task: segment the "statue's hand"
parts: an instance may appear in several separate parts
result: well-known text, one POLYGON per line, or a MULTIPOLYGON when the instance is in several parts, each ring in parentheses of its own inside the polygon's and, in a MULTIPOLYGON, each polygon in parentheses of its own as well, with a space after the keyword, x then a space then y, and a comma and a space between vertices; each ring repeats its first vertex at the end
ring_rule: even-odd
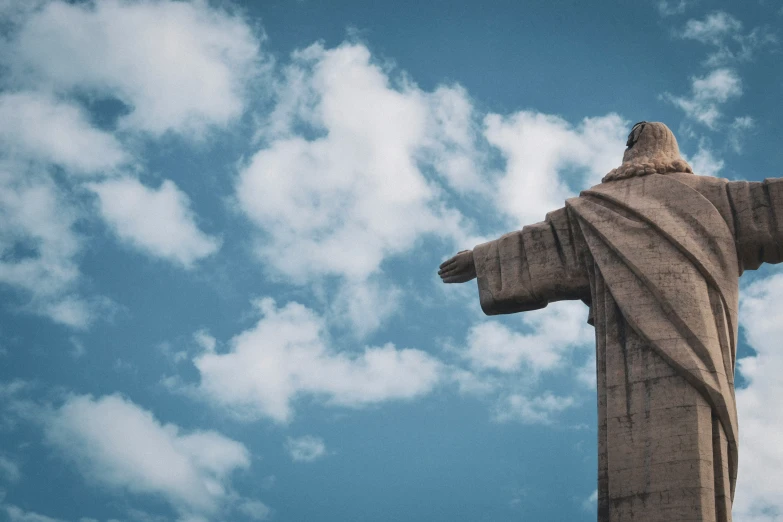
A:
POLYGON ((440 269, 438 273, 444 283, 463 283, 471 280, 476 277, 476 272, 472 250, 466 250, 460 252, 440 265, 440 269))

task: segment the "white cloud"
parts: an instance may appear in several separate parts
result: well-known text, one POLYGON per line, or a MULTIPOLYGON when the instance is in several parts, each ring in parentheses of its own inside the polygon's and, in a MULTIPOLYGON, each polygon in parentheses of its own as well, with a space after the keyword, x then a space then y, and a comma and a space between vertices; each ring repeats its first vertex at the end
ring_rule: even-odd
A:
MULTIPOLYGON (((386 73, 372 62, 369 51, 362 45, 343 45, 329 51, 317 44, 293 55, 293 63, 287 70, 280 100, 267 131, 270 143, 255 154, 240 172, 235 193, 241 208, 263 234, 257 250, 268 266, 301 283, 325 275, 339 275, 360 282, 377 272, 385 257, 408 251, 420 235, 430 233, 448 237, 464 237, 460 213, 442 207, 437 186, 426 179, 419 168, 419 155, 435 137, 427 134, 432 108, 443 108, 444 103, 429 104, 427 94, 407 82, 395 87, 386 73), (310 130, 310 140, 290 132, 303 126, 310 130)), ((449 97, 442 89, 437 98, 449 97)))
POLYGON ((547 213, 563 206, 565 200, 578 192, 568 186, 568 172, 572 172, 572 183, 580 189, 597 183, 610 170, 618 166, 621 162, 628 130, 627 122, 615 114, 593 118, 586 118, 575 127, 560 117, 527 111, 522 111, 506 117, 491 113, 485 120, 485 136, 489 143, 500 150, 506 160, 506 167, 497 183, 495 199, 500 210, 515 218, 520 226, 542 221, 547 213))
POLYGON ((198 135, 212 125, 224 126, 241 115, 246 103, 248 81, 259 74, 259 38, 242 18, 211 6, 205 1, 186 2, 105 0, 75 4, 55 0, 34 12, 21 24, 9 46, 15 81, 23 85, 39 85, 63 92, 79 91, 119 99, 130 107, 130 113, 121 118, 119 126, 159 135, 169 131, 198 135))
POLYGON ((497 405, 494 418, 498 422, 518 421, 528 424, 551 424, 553 415, 561 412, 573 406, 577 401, 572 397, 554 395, 550 392, 545 392, 544 394, 532 397, 520 394, 513 394, 507 397, 497 405))
POLYGON ((257 303, 263 316, 254 327, 234 337, 229 344, 230 350, 224 354, 204 352, 193 360, 201 375, 199 392, 216 404, 246 418, 268 417, 278 422, 288 422, 293 414, 293 401, 301 395, 324 399, 331 405, 359 407, 391 400, 412 399, 429 393, 440 379, 441 363, 424 352, 413 349, 396 349, 391 343, 378 347, 367 347, 360 353, 338 352, 329 347, 323 319, 304 306, 292 302, 278 309, 273 300, 266 298, 257 303))
POLYGON ((75 463, 85 477, 107 487, 136 494, 160 495, 183 516, 204 516, 217 513, 225 504, 238 498, 230 486, 229 477, 235 470, 249 468, 250 457, 244 445, 213 431, 194 431, 186 433, 173 424, 162 424, 148 411, 118 395, 111 395, 95 399, 89 396, 74 396, 69 398, 62 407, 53 411, 44 424, 47 441, 75 463))
POLYGON ((742 93, 742 81, 734 70, 727 68, 720 68, 712 71, 704 77, 691 77, 691 97, 678 97, 667 93, 662 96, 684 111, 686 116, 714 130, 722 114, 719 106, 725 103, 731 98, 739 97, 742 93))
POLYGON ((715 45, 719 45, 728 37, 734 36, 740 32, 742 28, 742 23, 734 17, 723 11, 717 11, 706 16, 704 20, 698 20, 694 19, 688 20, 681 34, 681 38, 696 40, 700 42, 715 45))
POLYGON ((745 338, 757 355, 738 359, 738 370, 749 383, 746 388, 736 390, 740 428, 738 481, 734 507, 735 520, 758 522, 771 522, 779 520, 779 514, 783 512, 783 447, 780 443, 779 434, 783 432, 783 403, 776 398, 783 397, 783 381, 779 378, 783 370, 783 352, 780 348, 780 340, 783 336, 783 310, 779 305, 779 297, 783 291, 783 274, 777 274, 757 281, 745 288, 741 299, 740 318, 745 338))
POLYGON ((326 455, 326 447, 324 441, 319 437, 306 435, 301 437, 296 438, 288 437, 285 445, 286 449, 293 460, 297 462, 312 462, 326 455))
POLYGON ((83 111, 77 106, 38 92, 18 92, 0 95, 0 121, 5 122, 0 128, 0 146, 7 156, 24 158, 59 165, 68 171, 80 174, 99 174, 113 169, 128 159, 119 142, 110 134, 92 127, 83 111))
POLYGON ((195 223, 195 215, 191 209, 188 197, 170 180, 165 180, 158 189, 146 187, 136 179, 128 178, 120 178, 86 185, 89 189, 98 195, 101 214, 117 236, 143 252, 174 262, 186 268, 192 267, 195 262, 216 252, 220 244, 219 240, 202 232, 195 223))
POLYGON ((550 305, 544 309, 525 313, 520 318, 530 332, 519 333, 496 321, 487 321, 471 327, 466 338, 467 345, 464 355, 475 369, 505 372, 517 372, 523 369, 528 370, 534 374, 563 366, 568 360, 564 357, 571 348, 588 345, 594 342, 593 329, 586 322, 588 309, 580 302, 564 302, 550 305))

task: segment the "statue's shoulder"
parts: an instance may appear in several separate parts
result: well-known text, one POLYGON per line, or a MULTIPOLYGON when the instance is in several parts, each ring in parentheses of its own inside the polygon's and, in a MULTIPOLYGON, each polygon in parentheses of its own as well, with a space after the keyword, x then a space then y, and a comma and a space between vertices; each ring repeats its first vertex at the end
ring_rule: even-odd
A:
POLYGON ((677 173, 657 174, 639 176, 618 180, 603 182, 580 192, 580 196, 595 194, 616 194, 640 191, 644 192, 646 187, 657 186, 664 189, 670 186, 676 187, 678 183, 692 188, 700 192, 724 189, 729 180, 711 176, 705 176, 684 172, 675 172, 677 173))

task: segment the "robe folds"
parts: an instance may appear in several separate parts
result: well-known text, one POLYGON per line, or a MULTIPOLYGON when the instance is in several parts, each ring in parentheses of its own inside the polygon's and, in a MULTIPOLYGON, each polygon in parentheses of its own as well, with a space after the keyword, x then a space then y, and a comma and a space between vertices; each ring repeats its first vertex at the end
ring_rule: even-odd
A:
POLYGON ((581 298, 590 307, 588 321, 595 327, 598 407, 598 522, 730 521, 732 501, 737 478, 738 426, 734 393, 734 370, 738 329, 738 279, 744 270, 783 260, 783 178, 757 182, 730 182, 724 179, 677 173, 664 175, 654 174, 600 184, 567 201, 565 207, 549 213, 544 221, 477 246, 473 252, 482 309, 490 316, 544 308, 551 301, 581 298))

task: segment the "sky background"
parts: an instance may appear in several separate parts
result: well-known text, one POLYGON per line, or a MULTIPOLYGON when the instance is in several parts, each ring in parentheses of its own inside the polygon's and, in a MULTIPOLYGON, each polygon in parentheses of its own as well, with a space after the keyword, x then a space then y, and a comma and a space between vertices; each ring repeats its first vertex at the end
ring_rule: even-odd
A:
MULTIPOLYGON (((782 176, 783 6, 779 1, 425 1, 367 2, 296 0, 232 2, 0 0, 0 519, 13 522, 316 521, 595 521, 596 411, 593 331, 582 302, 557 303, 527 314, 488 318, 480 310, 475 282, 446 286, 436 276, 437 265, 454 253, 536 221, 620 164, 627 133, 637 120, 664 121, 675 131, 683 154, 698 174, 753 180, 782 176)), ((741 278, 740 344, 737 374, 741 464, 733 517, 738 522, 783 521, 783 302, 783 271, 766 266, 741 278)))

